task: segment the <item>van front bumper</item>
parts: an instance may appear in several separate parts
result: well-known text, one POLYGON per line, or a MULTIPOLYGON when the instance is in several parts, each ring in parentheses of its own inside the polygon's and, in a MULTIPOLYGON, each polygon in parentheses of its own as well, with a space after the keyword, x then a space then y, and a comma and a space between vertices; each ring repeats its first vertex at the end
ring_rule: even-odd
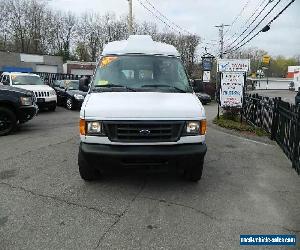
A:
POLYGON ((123 145, 111 145, 89 144, 81 142, 79 152, 89 163, 96 163, 92 165, 96 166, 95 167, 99 164, 101 168, 105 167, 109 167, 113 165, 136 165, 167 164, 165 163, 171 164, 181 162, 193 162, 193 160, 198 159, 205 156, 207 149, 206 144, 187 144, 165 145, 138 146, 132 145, 133 146, 123 145))

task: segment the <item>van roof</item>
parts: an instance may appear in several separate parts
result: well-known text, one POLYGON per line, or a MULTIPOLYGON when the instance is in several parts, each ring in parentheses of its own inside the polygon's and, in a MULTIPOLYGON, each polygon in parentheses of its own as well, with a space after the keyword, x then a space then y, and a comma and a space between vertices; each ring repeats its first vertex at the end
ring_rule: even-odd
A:
POLYGON ((180 56, 178 52, 174 46, 165 43, 157 42, 153 41, 151 36, 145 35, 130 35, 128 40, 116 41, 106 44, 102 53, 102 56, 111 55, 117 55, 134 54, 157 55, 171 56, 178 57, 180 56))

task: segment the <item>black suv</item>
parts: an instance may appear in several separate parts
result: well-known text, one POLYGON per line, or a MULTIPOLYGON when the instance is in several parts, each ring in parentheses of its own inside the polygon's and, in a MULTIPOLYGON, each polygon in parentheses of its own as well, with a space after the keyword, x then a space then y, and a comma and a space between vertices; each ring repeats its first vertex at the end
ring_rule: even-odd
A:
POLYGON ((18 123, 24 123, 30 120, 37 114, 38 108, 36 104, 36 99, 33 92, 26 90, 18 88, 7 86, 0 85, 0 136, 6 135, 10 133, 14 130, 18 123))

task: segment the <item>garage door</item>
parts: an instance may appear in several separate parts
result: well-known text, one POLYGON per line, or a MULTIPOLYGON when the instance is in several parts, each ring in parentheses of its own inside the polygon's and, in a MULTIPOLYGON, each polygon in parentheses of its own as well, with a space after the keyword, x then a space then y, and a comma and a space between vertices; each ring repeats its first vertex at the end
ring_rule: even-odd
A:
POLYGON ((72 69, 71 72, 71 74, 76 75, 81 75, 79 76, 87 75, 91 75, 89 76, 93 75, 93 70, 77 69, 72 69))
POLYGON ((58 73, 58 69, 57 66, 47 65, 37 65, 36 68, 36 72, 40 72, 53 73, 58 73))

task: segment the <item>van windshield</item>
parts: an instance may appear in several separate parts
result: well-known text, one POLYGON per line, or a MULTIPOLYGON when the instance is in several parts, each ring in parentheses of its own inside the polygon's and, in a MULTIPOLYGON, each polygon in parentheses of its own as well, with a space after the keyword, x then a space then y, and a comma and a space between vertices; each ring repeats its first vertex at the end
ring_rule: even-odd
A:
POLYGON ((13 86, 14 85, 44 85, 44 83, 42 79, 40 77, 36 76, 24 75, 25 76, 17 75, 12 75, 11 77, 13 86))
POLYGON ((145 91, 174 92, 192 92, 190 85, 183 66, 180 60, 174 57, 158 56, 127 55, 123 56, 109 56, 103 57, 99 63, 94 79, 92 87, 93 90, 98 89, 102 91, 122 90, 145 91))

